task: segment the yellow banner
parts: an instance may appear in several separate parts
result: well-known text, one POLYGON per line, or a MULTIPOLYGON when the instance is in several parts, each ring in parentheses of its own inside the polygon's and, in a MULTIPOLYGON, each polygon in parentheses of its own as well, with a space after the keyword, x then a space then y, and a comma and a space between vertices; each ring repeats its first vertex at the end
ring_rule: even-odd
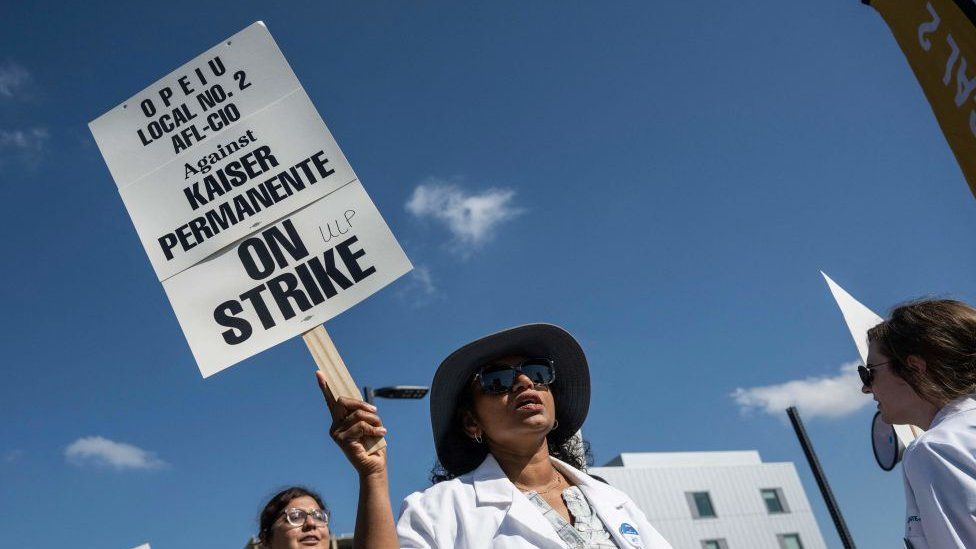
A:
POLYGON ((972 192, 976 196, 976 92, 976 0, 870 0, 869 4, 879 12, 889 26, 921 85, 972 192))

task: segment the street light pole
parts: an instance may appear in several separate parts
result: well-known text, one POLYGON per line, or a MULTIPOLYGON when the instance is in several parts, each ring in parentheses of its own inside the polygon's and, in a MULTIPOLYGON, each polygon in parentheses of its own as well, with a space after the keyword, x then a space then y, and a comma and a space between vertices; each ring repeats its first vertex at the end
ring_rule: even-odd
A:
POLYGON ((840 537, 844 549, 855 549, 855 544, 828 483, 826 477, 801 420, 797 408, 792 406, 786 410, 808 462, 812 470, 819 488, 825 501, 832 519, 840 537))

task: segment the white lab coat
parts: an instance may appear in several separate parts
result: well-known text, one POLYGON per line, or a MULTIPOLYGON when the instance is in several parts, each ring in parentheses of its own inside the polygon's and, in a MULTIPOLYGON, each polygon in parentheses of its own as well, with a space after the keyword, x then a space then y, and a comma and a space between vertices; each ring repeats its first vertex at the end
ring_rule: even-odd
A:
POLYGON ((906 497, 906 541, 915 549, 976 548, 976 395, 970 395, 950 402, 937 413, 929 429, 907 447, 903 457, 903 468, 906 497))
MULTIPOLYGON (((438 483, 424 491, 411 494, 404 501, 396 528, 401 548, 467 548, 566 548, 565 544, 545 517, 506 476, 494 458, 489 454, 482 464, 472 472, 451 480, 438 483)), ((573 483, 579 487, 620 548, 671 549, 670 545, 648 522, 645 516, 627 495, 554 458, 552 463, 573 483)))

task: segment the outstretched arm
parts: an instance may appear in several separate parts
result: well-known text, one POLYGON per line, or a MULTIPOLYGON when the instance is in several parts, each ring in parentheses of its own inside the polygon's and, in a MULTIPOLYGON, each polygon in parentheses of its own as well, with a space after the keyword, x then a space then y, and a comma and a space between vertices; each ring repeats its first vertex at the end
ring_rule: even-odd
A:
POLYGON ((344 397, 333 400, 327 388, 328 384, 322 372, 316 372, 317 380, 333 419, 330 429, 330 435, 359 474, 360 484, 358 509, 354 537, 355 548, 384 549, 399 549, 390 500, 386 458, 387 452, 386 447, 370 455, 365 451, 364 441, 365 437, 381 437, 386 433, 375 407, 362 401, 344 397))

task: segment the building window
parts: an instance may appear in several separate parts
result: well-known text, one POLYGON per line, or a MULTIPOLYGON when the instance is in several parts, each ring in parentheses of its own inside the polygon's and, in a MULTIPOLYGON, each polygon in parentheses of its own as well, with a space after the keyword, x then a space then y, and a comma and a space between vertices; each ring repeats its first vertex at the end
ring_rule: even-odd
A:
POLYGON ((708 492, 687 492, 686 497, 691 509, 693 518, 712 518, 717 516, 708 492))
POLYGON ((781 549, 804 549, 799 534, 792 533, 790 534, 778 534, 777 536, 779 543, 781 549))
POLYGON ((789 510, 781 489, 777 488, 773 488, 771 489, 761 489, 761 495, 769 514, 789 513, 789 510))
POLYGON ((727 541, 723 538, 724 539, 718 539, 702 540, 702 549, 728 549, 727 541))

